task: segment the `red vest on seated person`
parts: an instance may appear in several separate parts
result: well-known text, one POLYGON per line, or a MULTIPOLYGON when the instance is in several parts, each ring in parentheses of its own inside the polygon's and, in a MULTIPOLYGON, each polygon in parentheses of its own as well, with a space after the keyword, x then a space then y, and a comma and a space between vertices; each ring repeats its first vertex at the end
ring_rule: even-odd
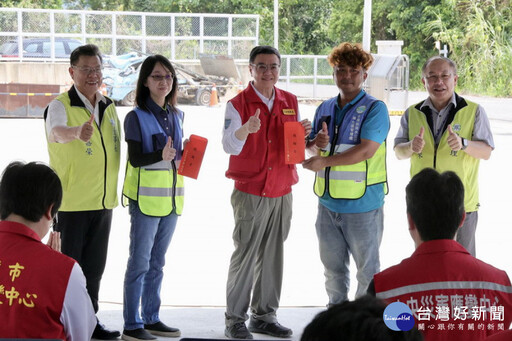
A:
POLYGON ((67 340, 63 325, 60 321, 64 299, 70 275, 75 261, 41 243, 38 235, 32 230, 21 224, 12 222, 2 221, 0 225, 0 338, 38 338, 67 340))
POLYGON ((412 256, 374 276, 374 281, 376 296, 389 302, 399 301, 408 305, 414 315, 418 329, 423 332, 426 341, 482 340, 487 336, 509 328, 512 318, 512 289, 510 280, 505 272, 485 263, 470 255, 467 250, 454 240, 444 239, 424 242, 415 250, 412 256))

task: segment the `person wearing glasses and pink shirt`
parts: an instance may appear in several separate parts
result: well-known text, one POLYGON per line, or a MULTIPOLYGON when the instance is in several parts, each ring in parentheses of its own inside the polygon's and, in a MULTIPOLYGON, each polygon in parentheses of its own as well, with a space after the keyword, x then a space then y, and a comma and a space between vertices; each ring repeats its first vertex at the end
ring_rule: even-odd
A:
MULTIPOLYGON (((57 96, 45 110, 44 115, 50 165, 57 173, 63 185, 63 198, 59 213, 59 219, 53 229, 61 233, 62 243, 62 253, 76 260, 83 270, 87 283, 87 290, 96 314, 98 310, 98 298, 100 283, 105 267, 112 216, 112 209, 118 205, 117 186, 120 158, 120 141, 121 135, 120 124, 114 103, 111 99, 104 97, 99 91, 102 81, 102 56, 97 46, 91 44, 78 47, 71 53, 69 73, 74 83, 70 90, 57 96)), ((96 339, 109 340, 120 336, 120 332, 108 330, 98 321, 92 337, 96 339)))
POLYGON ((423 169, 429 167, 441 171, 451 170, 457 174, 463 182, 465 189, 465 208, 467 216, 462 227, 458 230, 456 240, 469 251, 471 255, 476 256, 476 248, 475 235, 478 219, 479 197, 478 183, 479 163, 481 159, 488 160, 494 148, 494 143, 489 121, 485 111, 483 107, 464 98, 455 93, 455 89, 458 78, 456 65, 451 59, 440 56, 434 56, 427 60, 422 69, 422 81, 428 93, 427 99, 409 107, 402 117, 399 129, 394 141, 394 150, 398 159, 411 159, 410 173, 411 177, 423 169))
POLYGON ((298 176, 294 165, 285 164, 284 145, 284 122, 299 120, 305 129, 305 137, 310 133, 311 124, 308 120, 300 121, 298 104, 296 96, 275 87, 279 77, 281 58, 278 50, 270 46, 257 46, 251 50, 249 61, 249 70, 253 79, 243 91, 227 103, 222 141, 225 152, 231 155, 226 176, 234 181, 234 190, 231 197, 235 222, 233 237, 235 247, 230 264, 227 283, 227 307, 225 315, 225 335, 230 338, 243 339, 252 339, 252 332, 287 338, 292 335, 292 330, 279 324, 276 315, 280 299, 283 268, 283 244, 287 238, 291 223, 292 211, 292 199, 291 186, 298 182, 298 176), (247 311, 251 305, 251 317, 248 330, 245 322, 248 318, 247 311))
POLYGON ((136 89, 136 107, 128 113, 124 121, 125 137, 128 147, 128 157, 123 192, 123 203, 128 203, 131 220, 129 257, 124 282, 124 305, 123 309, 124 323, 123 339, 130 341, 157 339, 154 335, 170 337, 180 337, 180 330, 166 325, 160 321, 159 313, 161 301, 160 294, 166 252, 171 241, 179 216, 182 212, 184 195, 183 177, 177 173, 182 154, 183 134, 183 125, 184 113, 176 107, 178 85, 175 70, 167 58, 160 55, 152 55, 145 59, 141 67, 136 89))

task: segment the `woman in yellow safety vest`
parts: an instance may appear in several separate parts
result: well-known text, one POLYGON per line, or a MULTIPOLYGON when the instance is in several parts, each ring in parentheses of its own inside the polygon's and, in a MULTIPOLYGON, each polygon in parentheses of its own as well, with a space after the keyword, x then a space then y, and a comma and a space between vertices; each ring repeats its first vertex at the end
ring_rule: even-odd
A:
POLYGON ((123 309, 124 321, 123 340, 149 340, 156 339, 153 335, 176 337, 180 336, 180 330, 166 325, 159 319, 160 293, 166 252, 170 242, 183 205, 183 177, 177 173, 182 152, 183 124, 183 112, 176 108, 177 89, 178 85, 174 68, 166 57, 160 55, 148 56, 141 66, 136 91, 136 108, 128 113, 124 122, 125 136, 128 146, 128 156, 123 192, 124 202, 128 202, 131 222, 129 256, 124 283, 124 305, 123 309))

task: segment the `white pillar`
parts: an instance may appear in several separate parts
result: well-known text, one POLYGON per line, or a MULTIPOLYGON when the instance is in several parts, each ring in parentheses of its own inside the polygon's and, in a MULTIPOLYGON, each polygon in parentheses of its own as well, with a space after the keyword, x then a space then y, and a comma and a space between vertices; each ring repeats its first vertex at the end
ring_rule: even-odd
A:
POLYGON ((362 45, 364 50, 370 52, 371 44, 371 22, 372 0, 364 0, 364 9, 363 30, 363 40, 362 45))
POLYGON ((279 30, 278 13, 279 6, 278 4, 278 0, 274 0, 274 42, 274 46, 277 50, 278 48, 279 35, 278 28, 279 30))

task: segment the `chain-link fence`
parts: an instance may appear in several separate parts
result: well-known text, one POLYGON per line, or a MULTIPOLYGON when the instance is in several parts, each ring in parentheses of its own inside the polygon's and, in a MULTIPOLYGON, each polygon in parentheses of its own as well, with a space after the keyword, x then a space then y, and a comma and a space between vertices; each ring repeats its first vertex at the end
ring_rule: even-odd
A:
MULTIPOLYGON (((200 55, 228 55, 234 59, 239 70, 243 86, 250 78, 246 65, 251 49, 258 44, 259 26, 259 15, 200 14, 186 13, 105 12, 97 11, 20 9, 10 8, 0 8, 0 60, 45 61, 68 61, 71 52, 77 44, 92 43, 98 45, 104 54, 117 56, 135 51, 147 54, 161 54, 178 63, 184 62, 191 68, 195 65, 199 66, 200 55)), ((332 70, 327 61, 327 56, 309 55, 282 55, 279 86, 303 98, 321 99, 334 96, 339 92, 332 79, 332 70)), ((378 67, 379 72, 371 72, 370 78, 379 79, 380 83, 365 82, 365 89, 387 102, 389 98, 408 91, 408 83, 393 85, 391 79, 397 75, 402 79, 408 79, 408 60, 398 65, 382 65, 378 67)), ((4 78, 0 73, 0 83, 31 83, 28 77, 13 79, 12 73, 5 72, 4 78)))
POLYGON ((69 57, 69 51, 65 42, 72 41, 97 44, 104 54, 118 55, 133 51, 138 51, 150 54, 162 54, 176 61, 197 60, 200 54, 221 54, 233 56, 234 59, 246 59, 251 49, 258 44, 259 26, 259 15, 200 14, 174 13, 113 12, 64 10, 51 10, 0 8, 0 57, 4 59, 57 60, 69 57))

